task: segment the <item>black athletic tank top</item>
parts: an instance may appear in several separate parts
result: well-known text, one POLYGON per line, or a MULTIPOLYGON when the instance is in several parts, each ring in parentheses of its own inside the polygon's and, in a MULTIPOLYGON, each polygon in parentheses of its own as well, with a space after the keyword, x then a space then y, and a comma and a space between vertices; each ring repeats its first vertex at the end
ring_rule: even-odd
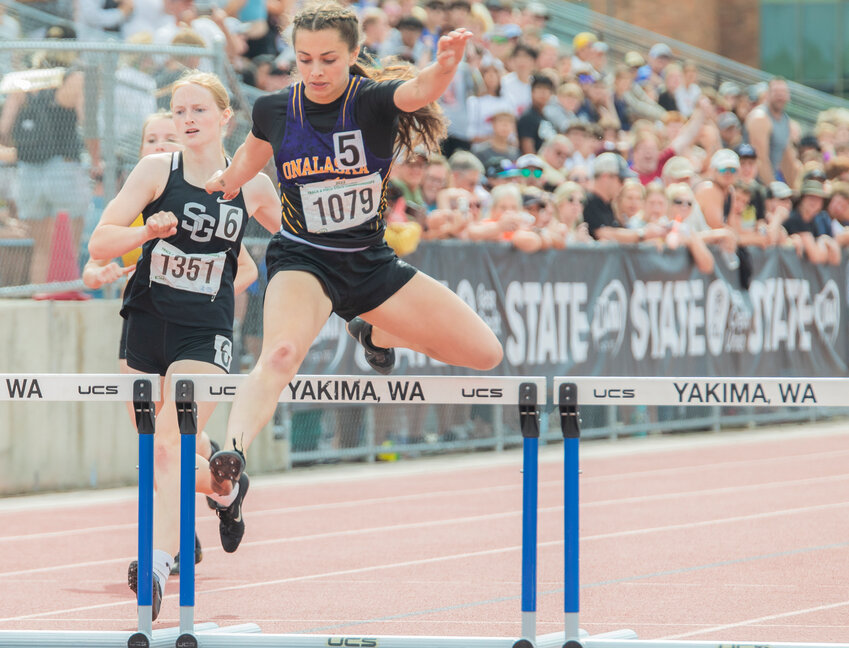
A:
POLYGON ((178 218, 177 234, 166 239, 153 239, 145 243, 135 271, 127 285, 121 314, 125 317, 127 310, 134 309, 150 312, 167 321, 181 325, 232 329, 234 316, 234 282, 242 238, 249 218, 242 193, 230 201, 224 201, 220 194, 209 194, 202 188, 191 185, 185 181, 181 153, 172 153, 171 170, 167 184, 160 197, 149 204, 142 212, 144 221, 159 211, 172 211, 178 218))

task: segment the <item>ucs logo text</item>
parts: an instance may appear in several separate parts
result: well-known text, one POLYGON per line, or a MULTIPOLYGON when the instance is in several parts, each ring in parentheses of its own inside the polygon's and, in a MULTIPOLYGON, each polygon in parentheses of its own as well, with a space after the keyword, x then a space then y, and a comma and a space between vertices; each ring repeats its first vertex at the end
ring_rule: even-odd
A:
POLYGON ((336 647, 355 648, 374 648, 379 645, 377 639, 373 638, 343 637, 339 637, 337 638, 329 638, 327 642, 328 646, 336 647))

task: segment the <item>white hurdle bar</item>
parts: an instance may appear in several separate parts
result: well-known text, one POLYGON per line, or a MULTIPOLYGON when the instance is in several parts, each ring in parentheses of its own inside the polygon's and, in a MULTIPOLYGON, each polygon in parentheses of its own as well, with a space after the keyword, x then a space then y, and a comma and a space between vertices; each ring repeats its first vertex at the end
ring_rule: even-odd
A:
POLYGON ((752 641, 728 641, 639 640, 632 630, 616 631, 602 635, 588 636, 578 629, 580 579, 578 558, 579 544, 579 405, 726 406, 777 407, 846 407, 849 403, 846 397, 849 380, 844 378, 752 377, 726 378, 700 377, 616 377, 566 376, 553 378, 553 399, 560 412, 564 441, 564 507, 565 595, 564 600, 566 648, 846 648, 849 644, 752 641))
POLYGON ((151 374, 0 374, 0 401, 29 403, 71 401, 94 402, 133 402, 139 439, 139 502, 138 563, 139 583, 137 595, 138 609, 138 633, 132 634, 123 632, 83 631, 0 631, 0 646, 37 646, 44 648, 75 646, 105 646, 128 645, 135 637, 144 639, 150 646, 162 641, 171 642, 176 635, 171 629, 152 632, 152 547, 153 481, 144 481, 153 471, 154 403, 160 399, 160 376, 151 374))
MULTIPOLYGON (((222 633, 193 636, 191 632, 194 602, 194 573, 189 562, 185 573, 181 566, 180 621, 187 631, 178 638, 178 648, 232 648, 246 646, 258 646, 280 648, 314 648, 331 646, 397 648, 560 648, 564 640, 563 632, 536 638, 536 575, 539 406, 546 403, 547 386, 545 377, 433 376, 353 376, 297 375, 281 393, 279 402, 323 405, 346 404, 376 405, 381 404, 466 404, 515 405, 519 407, 523 441, 522 606, 522 636, 515 638, 487 637, 315 635, 260 634, 248 636, 222 633)), ((173 375, 172 380, 182 437, 181 455, 194 457, 196 422, 192 420, 196 401, 232 401, 246 375, 173 375)), ((195 485, 194 462, 181 463, 181 499, 180 550, 182 555, 190 555, 193 549, 195 485)))

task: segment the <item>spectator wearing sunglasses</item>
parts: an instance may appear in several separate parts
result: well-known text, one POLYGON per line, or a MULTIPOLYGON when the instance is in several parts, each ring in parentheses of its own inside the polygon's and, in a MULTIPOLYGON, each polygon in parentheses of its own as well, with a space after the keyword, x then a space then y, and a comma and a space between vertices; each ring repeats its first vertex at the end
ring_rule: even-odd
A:
POLYGON ((670 249, 676 249, 680 247, 686 247, 690 253, 698 270, 706 275, 714 272, 715 260, 713 255, 698 231, 694 230, 690 223, 695 202, 695 198, 692 189, 686 183, 676 183, 666 188, 666 197, 668 201, 668 216, 669 228, 664 238, 665 245, 670 249))
POLYGON ((543 184, 543 178, 545 167, 544 161, 538 156, 534 154, 527 154, 520 157, 516 160, 516 167, 519 172, 517 179, 520 184, 527 186, 531 186, 541 188, 543 184))
MULTIPOLYGON (((584 220, 584 205, 586 201, 586 195, 582 186, 574 182, 568 181, 560 185, 554 193, 553 198, 555 210, 555 219, 551 229, 559 233, 555 240, 562 242, 563 248, 571 243, 590 243, 594 239, 590 236, 587 224, 584 220)), ((553 247, 559 247, 556 242, 553 247)))
POLYGON ((730 212, 733 193, 733 187, 739 176, 740 164, 739 155, 730 149, 721 149, 712 156, 710 163, 710 178, 698 186, 695 191, 695 195, 708 226, 715 230, 724 227, 730 212))

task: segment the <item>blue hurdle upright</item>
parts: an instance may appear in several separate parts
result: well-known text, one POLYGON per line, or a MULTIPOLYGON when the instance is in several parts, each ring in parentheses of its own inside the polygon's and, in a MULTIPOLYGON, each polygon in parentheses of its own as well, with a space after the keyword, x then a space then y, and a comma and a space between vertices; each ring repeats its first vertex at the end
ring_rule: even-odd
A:
POLYGON ((723 406, 745 406, 845 407, 849 381, 842 378, 708 378, 579 377, 568 376, 553 378, 553 393, 557 399, 564 442, 565 634, 564 648, 845 648, 848 644, 727 641, 640 640, 633 631, 627 629, 591 636, 579 630, 580 575, 579 570, 579 405, 723 406))
MULTIPOLYGON (((401 377, 327 376, 298 376, 298 381, 314 383, 316 389, 296 391, 285 389, 279 402, 323 404, 343 403, 367 404, 399 402, 391 396, 391 386, 403 383, 408 393, 417 392, 422 398, 402 401, 406 404, 459 404, 518 405, 523 446, 522 578, 521 597, 521 637, 375 636, 364 637, 331 635, 279 634, 231 635, 226 633, 196 634, 192 632, 194 597, 194 574, 192 569, 181 572, 180 610, 181 634, 177 644, 181 648, 236 648, 259 646, 272 648, 314 648, 332 646, 378 646, 382 648, 560 648, 564 640, 563 632, 536 638, 537 507, 539 420, 540 397, 544 405, 547 388, 545 377, 469 377, 405 376, 401 377)), ((173 382, 183 438, 182 452, 194 454, 194 435, 197 426, 191 420, 195 401, 230 401, 245 376, 199 375, 174 375, 173 382)), ((181 500, 186 508, 181 511, 181 555, 190 555, 193 550, 194 527, 195 465, 184 462, 181 483, 181 500)))

